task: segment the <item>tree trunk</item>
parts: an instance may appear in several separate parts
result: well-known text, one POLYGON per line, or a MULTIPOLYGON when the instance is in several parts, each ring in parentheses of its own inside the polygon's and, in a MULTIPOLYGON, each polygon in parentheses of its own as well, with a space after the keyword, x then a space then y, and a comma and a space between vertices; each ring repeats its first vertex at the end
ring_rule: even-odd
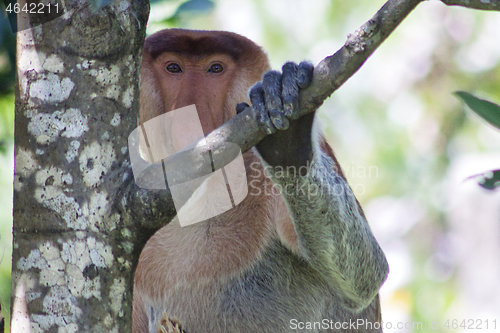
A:
POLYGON ((149 7, 148 0, 121 0, 99 9, 84 1, 65 1, 64 15, 36 27, 18 32, 17 39, 18 78, 16 91, 15 138, 14 241, 12 281, 13 306, 12 332, 56 332, 131 332, 133 271, 140 250, 134 244, 138 230, 121 210, 129 196, 124 196, 123 186, 133 192, 134 188, 128 155, 127 136, 136 126, 139 106, 139 69, 149 7))

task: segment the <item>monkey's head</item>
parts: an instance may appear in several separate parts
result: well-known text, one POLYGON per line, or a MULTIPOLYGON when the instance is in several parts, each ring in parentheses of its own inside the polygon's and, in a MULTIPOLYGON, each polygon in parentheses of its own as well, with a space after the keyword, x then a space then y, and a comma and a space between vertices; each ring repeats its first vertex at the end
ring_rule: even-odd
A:
POLYGON ((146 39, 143 53, 141 73, 141 101, 140 124, 167 112, 195 103, 203 130, 205 135, 221 125, 236 114, 235 107, 238 102, 249 102, 247 94, 248 89, 255 83, 260 80, 262 75, 269 67, 267 56, 261 48, 247 38, 234 33, 217 31, 194 31, 175 29, 161 31, 152 35, 146 39))

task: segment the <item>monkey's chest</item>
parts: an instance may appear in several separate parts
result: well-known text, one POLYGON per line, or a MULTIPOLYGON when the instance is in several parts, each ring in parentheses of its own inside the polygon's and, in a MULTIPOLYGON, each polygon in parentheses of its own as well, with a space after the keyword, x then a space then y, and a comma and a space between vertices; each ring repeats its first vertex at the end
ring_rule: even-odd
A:
POLYGON ((246 333, 251 332, 333 332, 326 323, 342 319, 338 315, 338 301, 334 293, 306 263, 281 246, 273 246, 263 255, 262 259, 244 273, 227 281, 215 281, 208 283, 178 287, 173 290, 163 307, 156 309, 156 316, 161 316, 161 312, 167 309, 167 313, 177 317, 188 332, 246 333))

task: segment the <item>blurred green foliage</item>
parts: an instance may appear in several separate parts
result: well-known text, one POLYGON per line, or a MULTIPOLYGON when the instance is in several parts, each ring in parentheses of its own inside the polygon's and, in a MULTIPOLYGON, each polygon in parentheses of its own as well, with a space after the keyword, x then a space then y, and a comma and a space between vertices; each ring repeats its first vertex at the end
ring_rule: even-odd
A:
MULTIPOLYGON (((13 33, 6 16, 0 14, 0 154, 6 154, 7 145, 13 141, 13 121, 14 115, 13 110, 14 100, 13 95, 14 91, 15 69, 15 34, 13 33)), ((0 10, 3 10, 3 4, 0 4, 0 10)))
POLYGON ((15 71, 15 35, 12 31, 8 21, 3 14, 3 4, 0 4, 0 42, 0 295, 1 313, 5 318, 6 332, 9 332, 10 325, 9 321, 10 315, 10 294, 11 284, 10 273, 11 269, 12 223, 12 184, 13 174, 12 153, 11 148, 13 143, 14 125, 14 93, 15 71))
MULTIPOLYGON (((15 34, 13 33, 8 20, 4 15, 0 15, 0 95, 3 95, 13 93, 13 89, 15 77, 15 34)), ((0 10, 3 12, 2 4, 0 4, 0 10)))
POLYGON ((156 5, 161 8, 161 13, 155 21, 155 24, 167 28, 182 27, 194 18, 198 18, 201 16, 205 16, 211 12, 215 7, 214 1, 208 0, 154 0, 151 2, 152 6, 156 5))
POLYGON ((12 144, 14 131, 14 93, 4 95, 0 95, 0 154, 5 154, 7 151, 8 144, 12 144))

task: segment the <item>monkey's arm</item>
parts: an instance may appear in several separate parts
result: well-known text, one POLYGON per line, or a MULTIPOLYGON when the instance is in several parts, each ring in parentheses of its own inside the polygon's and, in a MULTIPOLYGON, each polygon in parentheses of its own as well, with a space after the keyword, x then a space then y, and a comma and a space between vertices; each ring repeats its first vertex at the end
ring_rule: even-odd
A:
POLYGON ((297 111, 299 89, 307 87, 312 78, 312 65, 305 63, 298 65, 287 63, 283 68, 283 74, 274 71, 266 73, 262 82, 253 87, 250 93, 253 106, 258 109, 260 125, 271 134, 256 146, 263 160, 270 177, 281 190, 296 229, 301 256, 311 264, 339 293, 349 308, 361 309, 369 305, 388 275, 388 264, 364 217, 351 189, 342 175, 336 161, 327 155, 312 138, 312 126, 315 114, 307 115, 299 119, 294 119, 297 111))
POLYGON ((339 293, 344 300, 347 307, 354 309, 362 309, 369 305, 388 275, 388 264, 382 251, 373 235, 367 222, 358 209, 358 204, 347 182, 338 174, 330 170, 335 167, 331 158, 319 151, 314 153, 314 157, 307 176, 300 176, 291 174, 285 175, 271 171, 271 177, 275 183, 279 185, 293 221, 298 237, 298 242, 301 256, 310 263, 312 267, 322 274, 339 293))

